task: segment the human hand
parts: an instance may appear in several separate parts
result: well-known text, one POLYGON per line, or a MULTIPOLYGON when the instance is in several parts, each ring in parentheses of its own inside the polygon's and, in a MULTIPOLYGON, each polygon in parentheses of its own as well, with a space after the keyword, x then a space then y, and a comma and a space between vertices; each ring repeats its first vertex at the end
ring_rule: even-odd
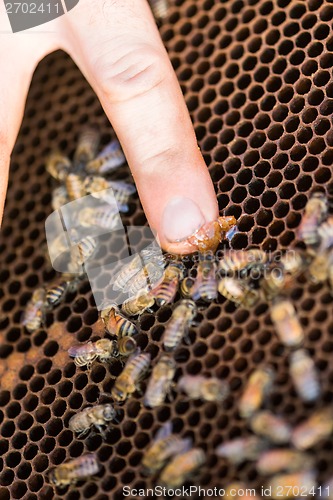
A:
POLYGON ((0 219, 1 221, 8 178, 9 158, 21 123, 26 97, 34 69, 40 60, 54 50, 63 49, 73 58, 95 91, 121 143, 135 181, 150 227, 156 231, 163 248, 173 253, 185 253, 195 249, 181 241, 205 223, 216 219, 218 215, 216 196, 208 171, 198 147, 190 118, 179 85, 146 0, 106 0, 102 2, 80 0, 77 6, 65 15, 40 27, 14 34, 9 31, 9 22, 2 1, 0 5, 0 170, 0 219))

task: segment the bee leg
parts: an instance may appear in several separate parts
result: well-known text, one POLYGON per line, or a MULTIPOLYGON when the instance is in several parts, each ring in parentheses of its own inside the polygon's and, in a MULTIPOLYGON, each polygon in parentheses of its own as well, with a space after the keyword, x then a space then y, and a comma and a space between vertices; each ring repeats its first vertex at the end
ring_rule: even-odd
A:
POLYGON ((105 441, 107 433, 104 430, 101 425, 96 425, 95 423, 95 426, 97 429, 99 433, 105 441))

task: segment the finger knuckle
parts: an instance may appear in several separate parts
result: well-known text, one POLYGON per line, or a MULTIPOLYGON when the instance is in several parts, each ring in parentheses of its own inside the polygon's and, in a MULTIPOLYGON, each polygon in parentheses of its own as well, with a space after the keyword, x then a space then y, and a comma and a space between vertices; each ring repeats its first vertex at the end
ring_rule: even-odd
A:
POLYGON ((161 85, 167 76, 168 70, 165 66, 161 52, 153 47, 145 45, 139 45, 129 50, 121 51, 116 58, 107 53, 100 57, 96 60, 95 73, 100 82, 101 92, 112 102, 129 100, 146 93, 161 85))

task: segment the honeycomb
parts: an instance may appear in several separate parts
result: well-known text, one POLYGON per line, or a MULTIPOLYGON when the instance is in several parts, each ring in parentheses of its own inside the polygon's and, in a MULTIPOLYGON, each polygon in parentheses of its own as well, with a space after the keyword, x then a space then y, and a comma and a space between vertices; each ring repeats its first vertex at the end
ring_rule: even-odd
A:
MULTIPOLYGON (((223 487, 236 477, 251 488, 261 484, 254 465, 249 463, 236 467, 217 458, 213 450, 225 439, 248 434, 244 424, 237 414, 237 403, 250 372, 261 362, 274 364, 279 376, 266 406, 295 424, 312 413, 314 405, 298 400, 290 381, 285 348, 278 341, 269 316, 267 303, 261 303, 249 312, 222 298, 201 311, 198 325, 191 329, 191 346, 182 345, 176 354, 178 374, 212 374, 229 383, 232 392, 223 405, 186 400, 178 394, 173 402, 151 411, 142 407, 138 393, 129 400, 115 426, 104 441, 99 435, 76 439, 67 428, 69 418, 86 405, 96 403, 100 392, 108 391, 121 367, 95 364, 89 373, 76 368, 66 353, 69 345, 97 337, 102 331, 88 281, 84 283, 52 313, 48 314, 45 328, 29 335, 20 324, 22 312, 34 289, 56 276, 44 256, 44 221, 51 212, 51 181, 45 170, 44 158, 56 145, 71 156, 75 148, 77 137, 85 124, 96 125, 101 129, 103 145, 111 139, 112 130, 95 95, 67 54, 57 52, 47 57, 38 67, 30 90, 23 123, 12 157, 8 194, 0 242, 0 375, 0 499, 49 499, 58 497, 46 480, 46 470, 85 452, 95 451, 104 467, 98 478, 84 482, 63 494, 67 500, 122 498, 123 484, 137 488, 152 487, 152 482, 140 476, 140 463, 143 451, 163 422, 171 419, 176 433, 192 436, 196 445, 207 451, 207 464, 200 469, 199 484, 203 487, 223 487)), ((333 95, 332 71, 333 61, 332 4, 321 0, 171 0, 170 12, 159 29, 182 87, 200 146, 215 186, 221 214, 235 216, 239 222, 239 233, 231 240, 233 249, 256 245, 266 250, 282 250, 298 244, 295 233, 310 191, 319 186, 332 199, 333 134, 332 129, 333 95)), ((313 285, 302 277, 292 290, 291 296, 297 308, 306 336, 305 346, 313 356, 320 375, 323 391, 317 407, 333 401, 333 298, 326 284, 313 285)), ((167 305, 154 314, 146 313, 141 317, 138 343, 156 358, 165 324, 173 309, 167 305)), ((320 484, 333 473, 332 442, 326 441, 315 448, 320 484)), ((124 223, 142 225, 146 218, 135 197, 124 223)))

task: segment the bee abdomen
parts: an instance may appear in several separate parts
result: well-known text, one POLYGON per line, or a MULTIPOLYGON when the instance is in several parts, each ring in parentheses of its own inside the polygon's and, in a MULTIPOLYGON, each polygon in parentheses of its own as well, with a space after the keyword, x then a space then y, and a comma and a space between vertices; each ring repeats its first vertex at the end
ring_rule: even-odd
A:
POLYGON ((84 196, 85 195, 85 191, 82 180, 80 176, 76 174, 70 173, 67 177, 65 182, 68 194, 70 200, 75 200, 80 198, 84 196))
POLYGON ((168 282, 164 282, 158 287, 158 291, 156 295, 155 296, 156 304, 161 307, 162 306, 173 302, 174 299, 177 292, 178 285, 178 281, 179 280, 175 279, 173 280, 168 282))
POLYGON ((68 288, 68 282, 64 282, 46 291, 46 301, 48 305, 53 306, 54 306, 60 303, 60 302, 64 297, 68 288))
POLYGON ((119 338, 126 337, 130 337, 135 335, 139 332, 138 331, 135 325, 125 318, 120 318, 118 321, 117 329, 119 338))
POLYGON ((74 362, 76 366, 81 367, 82 367, 91 363, 97 359, 97 355, 92 355, 88 356, 79 356, 74 358, 74 362))

